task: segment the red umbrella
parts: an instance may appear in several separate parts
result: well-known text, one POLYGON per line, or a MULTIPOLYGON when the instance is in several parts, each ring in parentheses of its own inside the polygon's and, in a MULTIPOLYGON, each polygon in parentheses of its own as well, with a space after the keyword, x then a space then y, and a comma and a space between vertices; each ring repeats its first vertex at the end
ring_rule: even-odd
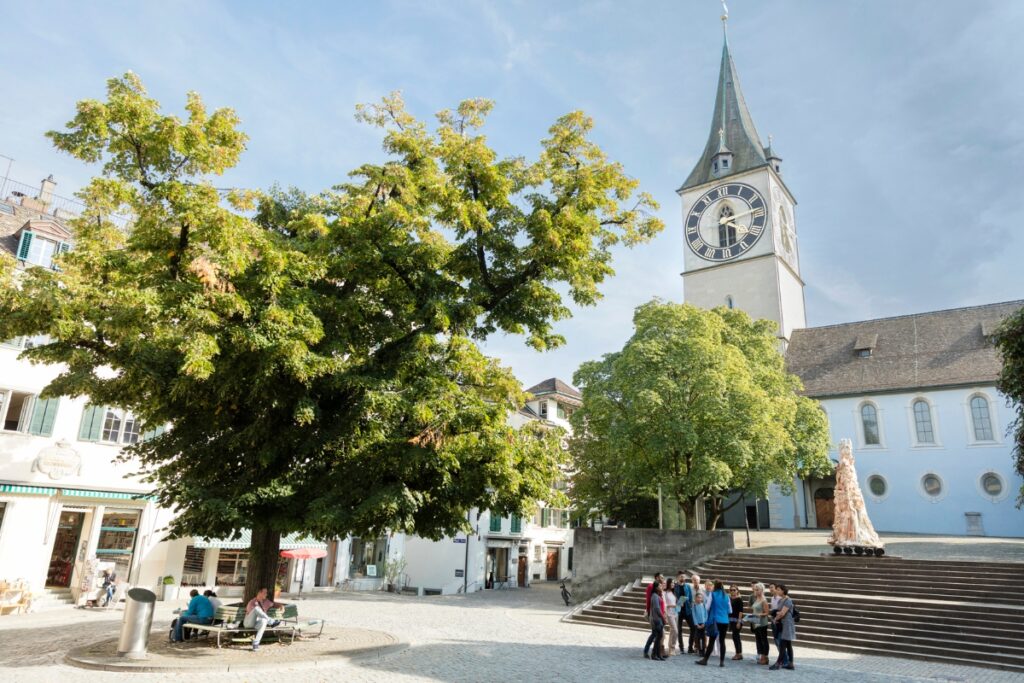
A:
POLYGON ((325 557, 327 553, 326 549, 318 548, 297 548, 279 551, 282 558, 303 559, 302 575, 301 573, 299 594, 300 598, 304 583, 305 565, 307 559, 316 559, 325 557))

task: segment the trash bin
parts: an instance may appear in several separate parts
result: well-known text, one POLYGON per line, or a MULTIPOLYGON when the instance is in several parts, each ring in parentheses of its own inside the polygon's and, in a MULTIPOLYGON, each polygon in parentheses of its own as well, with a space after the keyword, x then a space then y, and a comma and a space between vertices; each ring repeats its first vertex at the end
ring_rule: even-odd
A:
POLYGON ((122 628, 118 644, 117 655, 133 659, 144 659, 146 655, 148 639, 152 624, 155 607, 156 595, 152 591, 142 588, 132 588, 127 593, 125 600, 125 608, 122 628))

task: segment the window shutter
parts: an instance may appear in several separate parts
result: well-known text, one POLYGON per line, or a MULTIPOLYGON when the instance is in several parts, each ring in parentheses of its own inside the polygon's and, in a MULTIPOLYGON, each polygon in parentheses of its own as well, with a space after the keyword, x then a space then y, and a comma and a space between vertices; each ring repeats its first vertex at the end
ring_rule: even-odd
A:
POLYGON ((58 253, 62 254, 68 252, 71 248, 71 244, 68 242, 59 242, 58 247, 58 253))
POLYGON ((84 410, 79 433, 79 440, 86 441, 98 441, 106 409, 102 406, 87 405, 84 410))
POLYGON ((59 398, 47 399, 41 399, 36 397, 32 416, 29 427, 29 433, 35 435, 46 437, 52 436, 55 419, 59 405, 59 398))
POLYGON ((141 441, 144 442, 148 441, 161 435, 166 431, 166 425, 162 425, 154 429, 150 430, 143 433, 141 437, 141 441))
POLYGON ((21 260, 27 260, 30 248, 31 242, 34 236, 33 232, 26 230, 21 233, 19 245, 17 251, 17 258, 21 260))

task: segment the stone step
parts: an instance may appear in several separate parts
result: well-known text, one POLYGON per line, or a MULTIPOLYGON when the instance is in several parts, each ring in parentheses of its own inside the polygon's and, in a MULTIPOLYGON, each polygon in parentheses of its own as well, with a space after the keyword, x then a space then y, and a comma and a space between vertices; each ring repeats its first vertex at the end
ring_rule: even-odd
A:
POLYGON ((712 563, 777 567, 785 567, 829 569, 840 569, 845 571, 888 572, 903 571, 932 573, 937 571, 954 575, 976 576, 980 574, 1001 577, 1020 578, 1024 577, 1024 567, 1019 563, 997 563, 935 562, 906 560, 886 557, 878 558, 864 558, 856 556, 841 556, 811 557, 741 554, 722 555, 710 561, 712 563))
MULTIPOLYGON (((854 652, 997 668, 1024 673, 1024 639, 1020 638, 1024 600, 1014 576, 1024 579, 1024 565, 956 562, 910 562, 894 558, 814 558, 730 554, 704 562, 697 572, 739 585, 746 606, 750 580, 768 578, 786 582, 801 612, 797 644, 854 652)), ((645 584, 631 585, 571 615, 567 620, 601 626, 646 631, 650 628, 644 615, 645 584)), ((744 629, 743 638, 749 643, 753 636, 744 629)))

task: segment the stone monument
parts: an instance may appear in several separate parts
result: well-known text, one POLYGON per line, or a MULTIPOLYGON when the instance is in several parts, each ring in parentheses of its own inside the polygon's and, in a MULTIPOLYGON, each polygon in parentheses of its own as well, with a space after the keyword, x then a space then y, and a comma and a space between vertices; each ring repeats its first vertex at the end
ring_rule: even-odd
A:
POLYGON ((844 439, 839 443, 840 461, 835 470, 836 485, 834 491, 834 512, 833 531, 827 542, 834 547, 834 553, 884 555, 884 545, 880 540, 868 516, 863 496, 858 483, 850 439, 844 439))

